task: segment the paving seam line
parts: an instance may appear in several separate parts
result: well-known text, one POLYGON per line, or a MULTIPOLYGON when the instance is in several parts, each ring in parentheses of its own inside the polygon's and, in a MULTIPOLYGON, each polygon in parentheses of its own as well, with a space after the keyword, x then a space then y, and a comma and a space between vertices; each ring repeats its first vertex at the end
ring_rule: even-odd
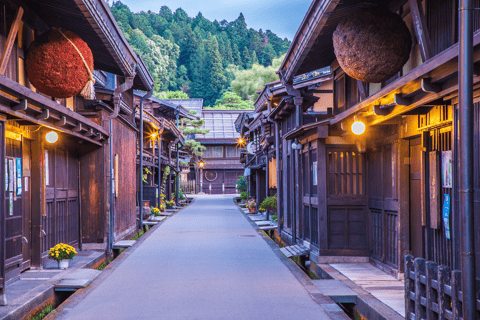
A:
MULTIPOLYGON (((124 260, 128 256, 132 253, 162 225, 169 219, 167 218, 148 230, 150 231, 141 236, 133 246, 125 249, 117 258, 112 261, 103 269, 101 274, 92 281, 87 287, 76 291, 43 320, 61 319, 67 315, 69 310, 75 307, 79 303, 93 290, 109 276, 124 260)), ((189 204, 168 217, 173 217, 179 212, 187 208, 195 202, 196 198, 195 197, 189 204)))
POLYGON ((281 253, 280 248, 277 243, 259 229, 258 225, 250 219, 247 216, 236 203, 233 197, 233 202, 239 211, 250 224, 262 237, 276 255, 286 266, 292 273, 295 277, 305 288, 314 302, 317 303, 330 318, 336 320, 351 320, 337 305, 331 298, 322 294, 313 284, 307 274, 294 262, 281 253), (340 311, 331 311, 323 306, 325 305, 335 305, 340 311))

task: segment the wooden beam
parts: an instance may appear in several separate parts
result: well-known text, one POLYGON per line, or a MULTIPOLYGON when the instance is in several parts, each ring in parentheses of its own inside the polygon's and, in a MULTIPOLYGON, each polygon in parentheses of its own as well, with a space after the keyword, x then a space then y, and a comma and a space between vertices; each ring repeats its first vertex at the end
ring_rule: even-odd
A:
POLYGON ((87 131, 86 136, 89 137, 94 136, 96 135, 93 130, 93 128, 91 128, 87 131))
POLYGON ((19 103, 13 106, 12 105, 12 110, 17 111, 26 111, 28 106, 27 105, 27 100, 25 99, 21 99, 19 103))
POLYGON ((35 118, 38 120, 45 120, 49 118, 50 117, 49 110, 47 109, 45 109, 41 114, 36 116, 35 118))
POLYGON ((357 84, 360 95, 360 99, 363 100, 365 100, 366 99, 368 95, 366 85, 362 81, 358 80, 357 79, 357 84))
POLYGON ((423 11, 421 3, 419 3, 419 0, 409 0, 409 4, 414 26, 415 31, 419 45, 421 54, 424 62, 432 58, 433 54, 428 30, 426 26, 426 20, 423 11))
POLYGON ((103 140, 103 135, 102 137, 101 133, 97 133, 94 139, 95 141, 99 141, 103 140))
POLYGON ((82 125, 82 123, 77 123, 76 127, 72 130, 75 132, 81 132, 83 130, 82 125))
POLYGON ((423 78, 421 82, 421 85, 422 91, 429 93, 437 93, 441 91, 441 87, 440 85, 432 84, 430 78, 423 78))
POLYGON ((8 61, 10 57, 17 34, 21 21, 23 14, 24 11, 22 7, 18 7, 13 23, 11 26, 9 33, 1 59, 0 64, 0 74, 4 75, 7 67, 8 61))
POLYGON ((403 95, 401 94, 395 94, 394 97, 394 103, 397 105, 403 106, 407 106, 411 104, 412 104, 412 100, 408 98, 403 97, 403 95))
POLYGON ((386 106, 376 105, 373 107, 373 111, 375 115, 384 116, 385 116, 389 114, 393 111, 394 106, 386 106))
POLYGON ((65 116, 61 116, 60 120, 55 123, 56 125, 61 126, 65 126, 67 121, 66 122, 66 118, 65 116))

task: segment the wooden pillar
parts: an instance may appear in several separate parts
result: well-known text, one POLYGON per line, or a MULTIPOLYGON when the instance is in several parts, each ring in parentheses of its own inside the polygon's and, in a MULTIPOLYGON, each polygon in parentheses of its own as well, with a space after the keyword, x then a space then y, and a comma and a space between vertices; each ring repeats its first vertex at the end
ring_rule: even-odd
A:
POLYGON ((159 133, 158 144, 158 150, 159 154, 158 159, 158 192, 157 207, 160 208, 161 198, 162 177, 162 171, 161 169, 162 165, 161 161, 162 151, 162 139, 160 134, 159 133))
POLYGON ((328 249, 327 236, 328 221, 327 202, 327 181, 328 177, 327 164, 327 154, 325 140, 319 138, 317 148, 318 155, 317 166, 317 175, 318 183, 317 187, 318 193, 318 238, 319 247, 320 251, 328 249))
POLYGON ((255 199, 256 203, 256 212, 258 212, 260 204, 261 198, 261 186, 260 179, 261 181, 260 174, 260 170, 262 169, 257 169, 255 173, 256 177, 255 189, 256 193, 255 199))
MULTIPOLYGON (((266 161, 265 179, 265 198, 269 196, 269 163, 268 152, 267 150, 266 161)), ((268 222, 269 218, 269 210, 267 210, 266 213, 266 219, 268 222)))
POLYGON ((167 179, 167 191, 166 189, 167 194, 167 198, 170 202, 172 199, 172 177, 172 167, 170 166, 172 159, 171 149, 172 143, 168 144, 168 156, 169 160, 170 172, 167 179))
POLYGON ((403 274, 405 265, 403 262, 405 256, 409 254, 410 244, 410 226, 409 222, 410 208, 410 162, 409 141, 401 138, 398 144, 397 162, 399 170, 397 170, 398 174, 398 191, 399 213, 398 212, 399 220, 398 255, 398 264, 399 272, 403 274))
POLYGON ((2 164, 0 167, 0 181, 3 181, 0 184, 0 206, 3 210, 0 210, 0 252, 0 305, 6 305, 7 303, 5 289, 5 276, 6 244, 5 234, 6 230, 6 221, 5 198, 5 164, 4 166, 6 153, 5 142, 5 119, 1 119, 0 124, 0 163, 2 164))
POLYGON ((32 243, 31 250, 32 254, 31 259, 31 264, 32 268, 41 268, 42 264, 41 258, 42 248, 42 225, 41 221, 43 216, 46 214, 45 209, 45 169, 44 165, 45 161, 45 143, 42 138, 41 134, 37 134, 37 140, 32 141, 31 147, 32 151, 32 161, 31 184, 31 195, 32 207, 37 209, 32 211, 32 243))

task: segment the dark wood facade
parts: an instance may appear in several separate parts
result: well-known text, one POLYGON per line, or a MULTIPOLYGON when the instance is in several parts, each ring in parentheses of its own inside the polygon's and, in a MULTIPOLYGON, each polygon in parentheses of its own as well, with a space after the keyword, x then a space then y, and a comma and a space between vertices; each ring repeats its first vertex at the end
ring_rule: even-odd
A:
POLYGON ((12 51, 6 50, 5 73, 0 76, 0 161, 6 164, 1 166, 0 177, 4 182, 0 195, 0 204, 3 208, 0 212, 0 304, 6 303, 4 293, 5 281, 13 278, 26 268, 39 268, 47 261, 47 251, 58 242, 67 243, 79 249, 107 249, 107 240, 120 239, 135 231, 135 177, 136 129, 134 123, 133 89, 150 90, 153 85, 153 80, 141 60, 131 50, 115 22, 106 4, 101 1, 57 1, 45 3, 26 1, 19 3, 8 1, 0 1, 1 14, 0 45, 12 51), (94 100, 86 100, 79 96, 63 99, 58 99, 38 93, 29 81, 25 64, 26 52, 31 42, 38 36, 53 27, 62 28, 76 33, 92 48, 95 64, 96 95, 94 100), (113 153, 122 155, 116 169, 119 183, 118 196, 113 202, 114 208, 110 206, 110 196, 111 178, 109 164, 111 159, 109 149, 111 143, 113 153), (51 131, 57 132, 58 140, 52 143, 46 142, 46 134, 51 131), (110 225, 111 214, 115 215, 114 225, 110 225))
MULTIPOLYGON (((458 82, 457 3, 453 1, 390 1, 382 3, 401 16, 412 34, 413 42, 409 59, 398 74, 384 83, 363 83, 353 79, 343 72, 336 60, 332 42, 332 34, 339 22, 346 18, 362 5, 357 1, 331 1, 319 0, 313 2, 279 71, 280 82, 266 85, 256 103, 256 113, 271 109, 263 126, 275 124, 276 128, 279 169, 278 183, 280 232, 284 241, 288 243, 299 242, 310 247, 312 263, 347 261, 350 255, 352 261, 368 261, 399 277, 403 277, 405 256, 409 254, 455 269, 460 269, 460 241, 458 181, 458 82), (366 133, 356 136, 350 129, 355 117, 366 124, 366 133), (443 207, 446 198, 450 199, 449 214, 445 221, 443 207), (322 81, 313 75, 326 71, 322 81), (446 164, 451 155, 451 165, 446 164)), ((479 62, 479 20, 474 16, 474 64, 479 62)), ((478 111, 478 78, 474 77, 474 108, 478 111)), ((478 123, 475 119, 475 142, 479 135, 478 123)), ((476 237, 476 251, 480 251, 480 238, 476 237)), ((475 206, 475 222, 478 226, 478 210, 475 206)), ((474 154, 477 160, 478 145, 476 141, 474 154)), ((477 279, 480 262, 477 254, 477 279)), ((475 159, 475 178, 478 165, 475 159)))

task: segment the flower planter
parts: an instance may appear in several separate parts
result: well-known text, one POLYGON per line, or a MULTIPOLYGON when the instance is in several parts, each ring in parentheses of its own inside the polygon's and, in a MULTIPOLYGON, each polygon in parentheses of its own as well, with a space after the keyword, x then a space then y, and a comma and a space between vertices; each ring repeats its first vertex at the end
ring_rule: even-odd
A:
POLYGON ((60 269, 66 269, 70 266, 69 265, 70 260, 69 259, 66 259, 62 260, 58 262, 59 268, 60 269))
POLYGON ((249 208, 249 212, 251 213, 255 213, 255 208, 249 208))
POLYGON ((168 206, 167 204, 166 208, 169 209, 173 209, 173 206, 168 206))

